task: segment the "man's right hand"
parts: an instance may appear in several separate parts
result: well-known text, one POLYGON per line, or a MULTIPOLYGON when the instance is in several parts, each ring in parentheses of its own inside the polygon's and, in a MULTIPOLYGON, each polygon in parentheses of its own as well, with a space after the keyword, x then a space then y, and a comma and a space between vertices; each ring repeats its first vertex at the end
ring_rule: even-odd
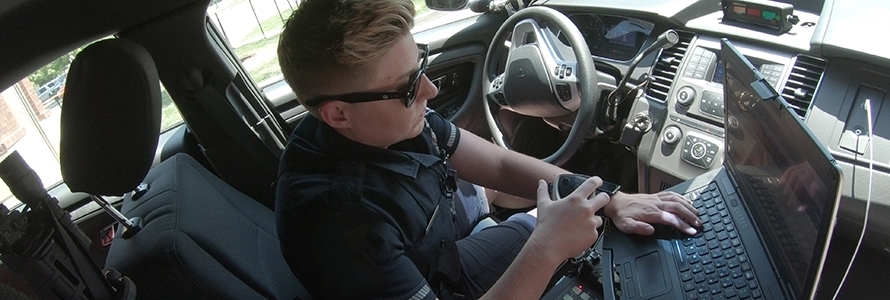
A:
POLYGON ((597 187, 602 186, 602 180, 598 176, 593 176, 584 181, 574 192, 561 199, 551 200, 549 191, 544 180, 539 181, 537 192, 537 224, 529 240, 532 245, 546 248, 548 258, 561 261, 575 256, 589 248, 596 240, 598 236, 596 229, 603 225, 603 219, 595 213, 609 202, 609 196, 605 193, 593 196, 597 187))
POLYGON ((581 253, 591 247, 598 237, 597 228, 603 225, 603 219, 595 213, 609 202, 609 197, 605 192, 590 198, 602 183, 600 177, 590 177, 571 194, 562 199, 551 200, 545 180, 539 180, 537 191, 537 223, 529 239, 516 258, 504 274, 481 299, 494 299, 529 300, 538 299, 543 293, 553 273, 562 262, 581 253))

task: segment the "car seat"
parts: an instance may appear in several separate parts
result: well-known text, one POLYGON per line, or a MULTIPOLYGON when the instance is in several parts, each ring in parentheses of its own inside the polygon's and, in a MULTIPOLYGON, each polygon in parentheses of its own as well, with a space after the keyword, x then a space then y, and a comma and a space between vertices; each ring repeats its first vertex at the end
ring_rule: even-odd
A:
POLYGON ((160 117, 160 89, 157 70, 147 50, 137 43, 122 39, 109 39, 94 43, 78 54, 71 65, 61 118, 60 159, 63 178, 71 191, 105 196, 124 195, 121 211, 127 218, 142 218, 141 229, 125 238, 118 234, 111 245, 105 267, 114 268, 135 282, 138 299, 291 299, 308 294, 290 270, 281 253, 273 211, 226 184, 186 154, 177 154, 152 167, 159 135, 160 117), (140 192, 132 192, 141 184, 140 192))

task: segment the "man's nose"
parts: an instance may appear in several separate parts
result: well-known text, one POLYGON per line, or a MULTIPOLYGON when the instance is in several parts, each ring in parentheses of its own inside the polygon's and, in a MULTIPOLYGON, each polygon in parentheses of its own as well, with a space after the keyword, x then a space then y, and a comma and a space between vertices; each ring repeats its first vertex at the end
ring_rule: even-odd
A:
POLYGON ((426 74, 423 74, 421 80, 421 84, 419 92, 416 100, 421 100, 425 101, 433 98, 438 95, 438 89, 429 79, 426 74))

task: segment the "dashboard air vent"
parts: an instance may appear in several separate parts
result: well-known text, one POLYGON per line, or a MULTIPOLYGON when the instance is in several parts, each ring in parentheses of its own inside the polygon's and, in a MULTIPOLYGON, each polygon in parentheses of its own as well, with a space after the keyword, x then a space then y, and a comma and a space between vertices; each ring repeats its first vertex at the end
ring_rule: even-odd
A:
POLYGON ((787 81, 781 93, 783 97, 789 104, 794 111, 803 119, 806 115, 824 71, 826 67, 826 61, 818 58, 800 55, 796 57, 787 81))
POLYGON ((680 38, 679 42, 673 47, 663 50, 658 58, 655 66, 652 71, 652 79, 645 94, 663 102, 667 99, 670 89, 679 69, 680 64, 691 44, 694 34, 689 32, 678 31, 680 38))

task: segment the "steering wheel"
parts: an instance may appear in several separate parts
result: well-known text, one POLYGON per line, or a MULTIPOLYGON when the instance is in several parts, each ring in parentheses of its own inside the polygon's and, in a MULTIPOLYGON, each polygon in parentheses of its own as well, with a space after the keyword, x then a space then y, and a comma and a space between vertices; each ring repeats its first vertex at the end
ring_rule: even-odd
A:
POLYGON ((507 19, 498 30, 487 52, 483 71, 486 119, 495 141, 501 147, 511 149, 496 114, 492 112, 492 108, 504 108, 523 115, 535 117, 551 117, 562 116, 578 111, 566 140, 558 150, 542 160, 555 165, 563 165, 576 152, 588 134, 596 116, 596 109, 599 97, 596 70, 585 39, 571 20, 563 14, 553 9, 541 6, 533 6, 519 11, 507 19), (551 30, 540 25, 548 24, 559 29, 572 47, 565 46, 551 30), (504 74, 496 74, 504 51, 508 51, 504 74), (502 46, 512 33, 509 43, 509 50, 502 46), (497 104, 491 107, 490 102, 497 104))

